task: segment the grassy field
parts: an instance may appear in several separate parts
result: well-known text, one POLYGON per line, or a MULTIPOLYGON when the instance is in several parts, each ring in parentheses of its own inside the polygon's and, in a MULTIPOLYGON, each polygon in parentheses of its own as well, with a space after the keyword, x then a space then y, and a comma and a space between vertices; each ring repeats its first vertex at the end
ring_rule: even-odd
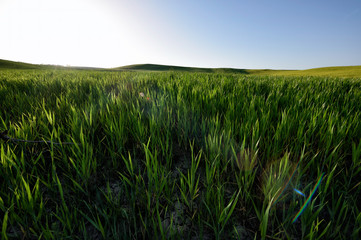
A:
POLYGON ((361 66, 348 66, 332 67, 316 68, 304 70, 283 70, 261 69, 246 69, 224 68, 206 68, 184 67, 164 65, 148 64, 140 64, 136 65, 132 65, 115 68, 114 70, 141 71, 166 71, 189 72, 216 73, 220 74, 225 73, 243 74, 250 75, 275 76, 311 76, 334 77, 346 77, 350 78, 352 77, 361 78, 361 66))
POLYGON ((275 76, 309 76, 330 77, 347 77, 349 78, 354 77, 361 78, 361 66, 344 66, 340 67, 332 67, 318 68, 303 70, 291 70, 285 71, 279 70, 271 71, 260 73, 255 72, 255 74, 263 74, 275 76))
POLYGON ((6 60, 0 59, 0 71, 5 70, 13 69, 16 70, 92 70, 101 71, 105 71, 108 69, 99 68, 85 67, 69 66, 55 65, 37 64, 33 64, 21 62, 17 62, 6 60))
POLYGON ((81 67, 71 66, 43 65, 32 64, 5 60, 0 59, 0 70, 5 69, 26 69, 49 70, 82 70, 107 71, 112 72, 116 71, 149 72, 167 72, 198 73, 234 74, 254 75, 261 76, 303 76, 332 77, 361 78, 361 66, 346 66, 332 67, 316 68, 304 70, 284 70, 262 69, 247 69, 225 68, 210 68, 188 67, 153 64, 138 64, 125 66, 114 68, 101 68, 81 67))
POLYGON ((0 137, 0 224, 2 239, 319 239, 360 239, 361 235, 361 107, 361 78, 294 77, 256 76, 243 74, 168 72, 113 72, 56 70, 0 70, 0 132, 7 130, 0 137))

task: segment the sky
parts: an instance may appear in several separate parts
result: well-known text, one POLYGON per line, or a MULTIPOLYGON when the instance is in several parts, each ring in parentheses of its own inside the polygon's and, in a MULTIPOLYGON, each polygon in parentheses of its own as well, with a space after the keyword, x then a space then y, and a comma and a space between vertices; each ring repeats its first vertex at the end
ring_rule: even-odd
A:
POLYGON ((26 62, 30 63, 98 67, 115 67, 127 65, 148 63, 198 67, 223 67, 257 69, 305 69, 319 67, 361 65, 361 0, 248 0, 106 0, 0 0, 0 59, 26 62))

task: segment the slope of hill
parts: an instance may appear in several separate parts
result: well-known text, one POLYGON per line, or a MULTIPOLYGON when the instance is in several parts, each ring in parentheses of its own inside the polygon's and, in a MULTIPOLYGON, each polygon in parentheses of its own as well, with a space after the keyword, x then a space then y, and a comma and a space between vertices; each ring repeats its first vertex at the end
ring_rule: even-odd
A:
POLYGON ((357 66, 345 66, 331 67, 315 68, 304 70, 285 71, 279 70, 266 73, 269 75, 288 76, 323 76, 328 77, 326 76, 337 77, 355 77, 360 78, 361 76, 361 65, 357 66))
POLYGON ((361 77, 361 66, 350 66, 330 67, 316 68, 304 70, 283 70, 261 69, 246 69, 224 68, 207 68, 185 67, 164 65, 150 64, 137 64, 135 65, 131 65, 115 68, 114 70, 141 71, 179 71, 194 72, 217 73, 235 73, 257 75, 287 76, 319 76, 342 77, 361 77))
POLYGON ((0 69, 61 69, 80 70, 115 71, 166 71, 189 72, 218 73, 231 73, 240 74, 261 75, 284 76, 314 76, 337 77, 354 77, 361 78, 361 65, 357 66, 348 66, 330 67, 316 68, 304 70, 283 70, 261 69, 247 69, 225 68, 207 68, 189 67, 165 65, 153 64, 138 64, 106 69, 104 68, 80 67, 67 67, 55 65, 43 65, 33 64, 3 60, 0 59, 0 69))
POLYGON ((203 68, 193 67, 173 66, 169 65, 149 64, 137 64, 133 65, 129 65, 116 68, 114 68, 114 70, 118 70, 147 71, 176 71, 195 72, 216 73, 237 73, 248 74, 247 70, 245 69, 223 68, 203 68))
POLYGON ((0 69, 40 69, 41 67, 40 65, 30 64, 29 63, 17 62, 5 60, 0 59, 0 69))
POLYGON ((39 64, 33 64, 21 62, 17 62, 13 61, 5 60, 0 59, 0 69, 51 69, 61 69, 80 70, 106 70, 108 69, 90 67, 72 66, 67 67, 59 65, 51 65, 45 64, 47 65, 39 64))

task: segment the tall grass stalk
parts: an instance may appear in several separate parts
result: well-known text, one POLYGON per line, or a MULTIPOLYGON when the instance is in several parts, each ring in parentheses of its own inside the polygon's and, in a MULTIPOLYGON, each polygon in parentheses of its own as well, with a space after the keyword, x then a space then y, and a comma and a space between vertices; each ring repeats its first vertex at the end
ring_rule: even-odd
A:
POLYGON ((146 72, 68 70, 10 70, 0 69, 0 222, 2 239, 85 239, 108 238, 131 239, 171 238, 178 239, 206 238, 213 239, 259 238, 296 239, 359 239, 361 232, 360 198, 361 150, 361 79, 357 78, 259 76, 228 73, 146 72), (308 197, 315 183, 322 173, 324 178, 296 221, 292 221, 308 197), (8 138, 26 140, 14 142, 8 138), (60 142, 70 142, 74 144, 55 144, 60 142))

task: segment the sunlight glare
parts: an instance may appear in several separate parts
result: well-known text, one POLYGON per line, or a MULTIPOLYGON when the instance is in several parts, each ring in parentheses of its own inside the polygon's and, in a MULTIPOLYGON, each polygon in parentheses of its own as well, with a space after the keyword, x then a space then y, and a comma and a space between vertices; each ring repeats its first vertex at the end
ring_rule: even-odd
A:
POLYGON ((28 1, 22 0, 9 0, 4 2, 0 3, 0 26, 4 31, 8 37, 0 39, 0 44, 3 48, 1 57, 5 59, 11 59, 34 63, 58 64, 60 65, 112 67, 118 58, 130 57, 130 49, 135 48, 132 44, 136 44, 136 41, 130 37, 131 23, 125 21, 122 17, 126 15, 119 11, 112 10, 104 1, 96 0, 81 0, 77 1, 65 0, 49 0, 51 1, 39 0, 28 1))

